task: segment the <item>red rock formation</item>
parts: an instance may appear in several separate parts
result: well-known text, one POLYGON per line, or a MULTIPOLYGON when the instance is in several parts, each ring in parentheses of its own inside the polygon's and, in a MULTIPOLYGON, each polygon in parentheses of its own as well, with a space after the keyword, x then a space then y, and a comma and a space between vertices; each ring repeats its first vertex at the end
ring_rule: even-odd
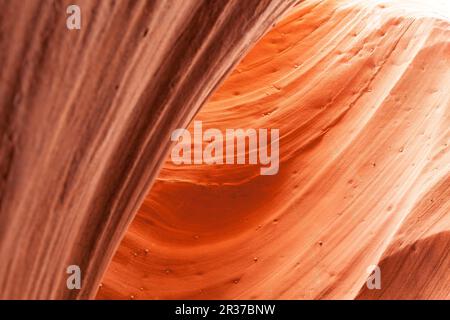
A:
POLYGON ((450 116, 450 25, 445 1, 367 1, 307 1, 298 7, 257 44, 197 115, 206 128, 252 128, 267 127, 280 129, 280 173, 275 176, 259 176, 259 167, 249 165, 231 166, 190 165, 176 166, 168 160, 130 227, 109 268, 97 297, 110 299, 217 298, 349 299, 360 298, 449 298, 450 172, 449 132, 450 116), (382 290, 369 290, 365 287, 369 265, 380 265, 382 290))
POLYGON ((450 125, 450 11, 447 0, 310 0, 299 2, 279 0, 170 1, 156 0, 76 0, 82 11, 82 30, 66 29, 66 8, 72 1, 0 0, 0 299, 80 299, 96 297, 102 299, 219 299, 450 299, 450 125), (261 176, 259 165, 175 165, 167 158, 172 130, 189 126, 194 117, 207 128, 275 128, 280 130, 280 169, 277 175, 261 176), (82 269, 82 290, 66 289, 66 267, 77 264, 82 269), (367 268, 377 264, 381 271, 381 290, 371 290, 366 286, 367 268), (283 15, 284 19, 253 46, 283 15))
POLYGON ((72 1, 0 0, 0 140, 0 298, 40 299, 79 298, 92 297, 105 270, 122 237, 160 168, 168 150, 170 133, 174 128, 186 126, 215 88, 254 43, 293 2, 281 0, 175 1, 107 1, 77 0, 82 12, 82 30, 67 30, 66 25, 66 8, 72 1), (66 285, 66 267, 73 264, 80 265, 83 277, 81 290, 68 291, 66 285))

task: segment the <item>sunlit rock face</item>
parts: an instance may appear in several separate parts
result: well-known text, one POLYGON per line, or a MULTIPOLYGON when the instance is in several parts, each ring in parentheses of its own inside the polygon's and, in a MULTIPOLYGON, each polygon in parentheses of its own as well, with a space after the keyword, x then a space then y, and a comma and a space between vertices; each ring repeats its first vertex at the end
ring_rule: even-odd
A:
POLYGON ((450 298, 450 131, 450 25, 447 1, 318 1, 312 0, 299 3, 251 50, 197 114, 195 120, 202 121, 204 129, 215 128, 224 131, 228 128, 278 128, 280 133, 280 159, 278 175, 263 176, 255 165, 174 165, 169 156, 155 183, 146 197, 107 270, 97 295, 100 299, 343 299, 450 298), (374 265, 381 271, 381 289, 371 291, 365 283, 374 265))

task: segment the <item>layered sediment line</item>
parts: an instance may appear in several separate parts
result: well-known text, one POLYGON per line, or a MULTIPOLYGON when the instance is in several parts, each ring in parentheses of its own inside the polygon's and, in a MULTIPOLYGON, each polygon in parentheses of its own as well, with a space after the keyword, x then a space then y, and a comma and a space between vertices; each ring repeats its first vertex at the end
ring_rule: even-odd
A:
POLYGON ((259 176, 259 165, 175 165, 168 159, 130 227, 105 275, 97 297, 111 299, 274 299, 449 298, 449 232, 450 112, 450 26, 446 2, 394 1, 306 1, 299 4, 256 45, 208 101, 195 119, 202 121, 205 128, 280 128, 280 172, 274 176, 259 176), (378 292, 366 291, 367 268, 372 265, 380 265, 383 290, 378 292))
POLYGON ((72 2, 63 0, 49 1, 22 1, 0 0, 0 7, 0 84, 0 298, 33 299, 93 298, 104 271, 162 164, 170 144, 169 135, 174 128, 186 126, 215 88, 249 49, 294 2, 285 0, 173 1, 146 1, 80 0, 75 3, 81 8, 82 20, 81 30, 67 30, 66 25, 66 9, 72 2), (66 283, 68 265, 79 265, 83 276, 81 290, 68 290, 66 283))

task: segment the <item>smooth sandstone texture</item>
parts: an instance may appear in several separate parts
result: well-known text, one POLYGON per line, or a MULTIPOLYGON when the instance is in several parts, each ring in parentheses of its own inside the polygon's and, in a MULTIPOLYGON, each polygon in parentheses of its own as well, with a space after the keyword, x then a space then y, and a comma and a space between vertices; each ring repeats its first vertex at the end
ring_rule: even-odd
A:
POLYGON ((238 166, 175 166, 168 159, 122 242, 102 282, 97 298, 106 299, 222 298, 231 299, 331 299, 450 298, 450 35, 448 1, 316 1, 304 1, 257 44, 209 100, 196 117, 207 128, 250 128, 267 127, 280 129, 280 173, 275 176, 259 176, 259 166, 242 165, 238 166), (380 265, 382 290, 367 290, 366 283, 369 265, 380 265))
POLYGON ((70 1, 0 0, 0 205, 0 298, 41 299, 93 298, 105 269, 165 159, 170 143, 170 134, 173 129, 186 126, 215 88, 249 49, 294 2, 283 0, 230 0, 226 1, 176 0, 120 0, 84 0, 70 1), (82 29, 70 31, 66 28, 66 9, 69 4, 78 4, 82 12, 82 29), (82 289, 69 291, 66 286, 67 265, 79 265, 82 271, 82 289))

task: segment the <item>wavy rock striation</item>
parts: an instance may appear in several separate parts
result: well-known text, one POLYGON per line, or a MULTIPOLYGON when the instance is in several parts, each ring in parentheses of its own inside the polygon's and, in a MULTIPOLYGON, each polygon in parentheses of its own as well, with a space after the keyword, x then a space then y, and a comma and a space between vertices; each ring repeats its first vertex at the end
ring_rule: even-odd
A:
POLYGON ((97 297, 119 299, 161 299, 166 298, 213 299, 300 299, 449 298, 450 164, 450 24, 446 1, 318 1, 312 0, 299 5, 257 44, 209 100, 196 117, 207 128, 280 128, 280 172, 274 176, 259 176, 259 167, 248 165, 174 165, 168 159, 151 191, 147 196, 108 269, 97 297), (366 288, 367 268, 372 265, 380 265, 383 289, 373 291, 366 288))

